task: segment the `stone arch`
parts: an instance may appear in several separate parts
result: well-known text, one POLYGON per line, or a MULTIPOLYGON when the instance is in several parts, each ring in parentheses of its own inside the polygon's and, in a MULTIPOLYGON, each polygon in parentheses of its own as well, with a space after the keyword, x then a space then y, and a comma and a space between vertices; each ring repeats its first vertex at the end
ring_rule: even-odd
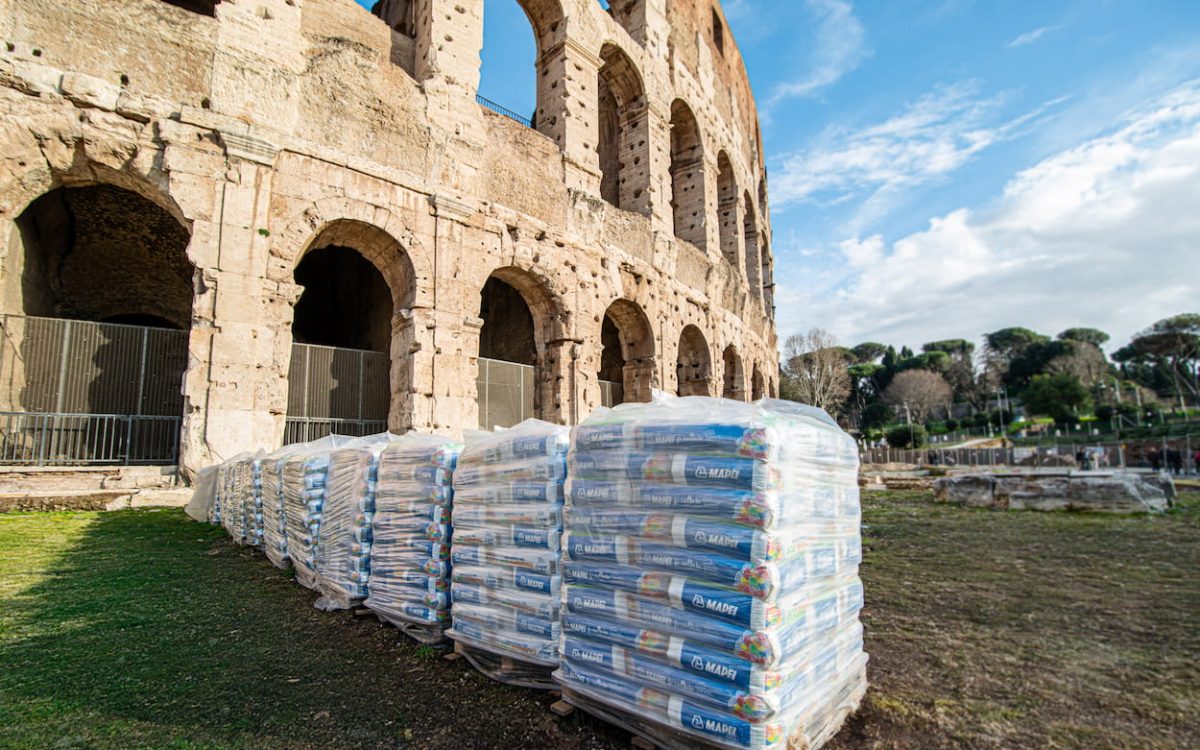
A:
POLYGON ((711 357, 705 337, 697 326, 689 324, 683 328, 679 343, 676 368, 678 385, 677 392, 679 396, 711 396, 711 357))
POLYGON ((392 431, 405 431, 412 426, 414 369, 411 354, 416 335, 411 312, 417 293, 416 276, 410 257, 399 240, 377 225, 343 217, 324 223, 312 236, 297 257, 292 277, 301 291, 294 304, 292 328, 293 344, 289 376, 288 418, 295 425, 305 425, 303 433, 289 432, 289 439, 310 439, 321 436, 308 426, 313 425, 320 431, 365 433, 379 430, 367 423, 385 421, 392 431))
POLYGON ((754 208, 753 200, 748 190, 744 195, 743 234, 743 241, 745 256, 745 263, 744 267, 750 293, 756 296, 761 296, 761 285, 760 276, 761 270, 758 243, 759 230, 754 208))
POLYGON ((607 43, 601 49, 600 56, 602 63, 598 73, 597 90, 598 141, 597 148, 601 173, 601 197, 618 208, 645 213, 649 212, 649 140, 646 96, 641 75, 628 55, 617 44, 607 43))
POLYGON ((746 395, 742 362, 735 346, 731 344, 723 352, 723 378, 722 397, 727 399, 744 400, 746 395))
POLYGON ((681 99, 677 99, 671 104, 670 169, 672 194, 671 201, 675 237, 690 242, 702 250, 706 248, 707 241, 704 150, 699 127, 691 107, 681 99))
POLYGON ((639 305, 627 299, 618 299, 607 308, 602 322, 601 337, 600 379, 621 384, 621 399, 613 398, 613 405, 624 402, 649 402, 656 378, 655 341, 649 319, 639 305))
POLYGON ((738 188, 732 165, 726 152, 722 150, 717 156, 718 179, 717 184, 720 249, 724 259, 736 268, 738 264, 738 193, 738 188))
POLYGON ((479 371, 477 376, 480 427, 511 426, 529 416, 554 421, 554 358, 548 349, 559 341, 561 306, 544 279, 530 271, 516 266, 506 266, 494 270, 486 279, 480 291, 479 371))
POLYGON ((25 203, 13 223, 0 256, 0 314, 7 314, 0 349, 0 411, 71 414, 26 434, 23 421, 10 422, 9 459, 26 460, 20 453, 39 434, 48 459, 61 463, 128 460, 132 463, 166 463, 178 460, 194 302, 196 269, 189 255, 191 229, 173 199, 133 176, 98 168, 81 160, 77 172, 46 174, 48 190, 25 203))
POLYGON ((327 227, 345 222, 361 225, 356 231, 373 238, 366 252, 375 254, 369 258, 386 278, 393 290, 402 288, 402 284, 411 278, 414 289, 410 300, 393 300, 397 310, 409 307, 433 307, 432 284, 432 260, 419 238, 399 215, 382 207, 345 197, 330 197, 313 202, 293 217, 279 234, 271 237, 271 254, 282 260, 281 264, 269 264, 267 271, 268 278, 280 282, 291 283, 294 269, 304 252, 312 247, 315 240, 327 227), (385 248, 397 251, 394 255, 379 251, 385 248), (397 258, 402 267, 393 267, 392 258, 397 258), (408 277, 401 273, 401 269, 412 272, 408 277), (367 227, 379 231, 372 233, 367 227))
MULTIPOLYGON (((513 0, 524 14, 530 25, 533 37, 535 52, 533 61, 535 94, 535 104, 528 123, 531 127, 556 141, 560 148, 564 148, 563 129, 565 116, 566 88, 562 81, 567 72, 562 43, 565 39, 564 11, 560 0, 513 0)), ((486 47, 481 54, 481 65, 487 66, 489 57, 496 52, 486 47)), ((506 46, 503 52, 507 57, 512 55, 512 47, 506 46)), ((509 0, 484 0, 490 4, 509 0)), ((481 66, 480 74, 482 80, 484 70, 481 66)), ((497 102, 504 107, 506 102, 497 102)), ((519 116, 526 114, 520 111, 519 116)))
POLYGON ((751 388, 751 400, 756 401, 767 396, 765 380, 758 363, 755 363, 752 371, 751 388))

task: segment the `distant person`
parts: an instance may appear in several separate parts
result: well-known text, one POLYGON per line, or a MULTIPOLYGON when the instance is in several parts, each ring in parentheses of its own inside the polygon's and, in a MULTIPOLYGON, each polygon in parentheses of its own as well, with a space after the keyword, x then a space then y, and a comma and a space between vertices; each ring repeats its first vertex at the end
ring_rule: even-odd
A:
POLYGON ((1149 461, 1152 469, 1156 472, 1160 471, 1162 467, 1162 456, 1159 448, 1156 446, 1150 449, 1149 454, 1149 461))
POLYGON ((1200 473, 1200 447, 1194 452, 1193 459, 1193 473, 1200 473))
POLYGON ((1086 470, 1086 452, 1082 449, 1078 449, 1075 455, 1075 461, 1078 468, 1086 470))
POLYGON ((1167 465, 1170 472, 1177 476, 1183 473, 1183 459, 1182 452, 1175 448, 1170 448, 1167 453, 1167 465))

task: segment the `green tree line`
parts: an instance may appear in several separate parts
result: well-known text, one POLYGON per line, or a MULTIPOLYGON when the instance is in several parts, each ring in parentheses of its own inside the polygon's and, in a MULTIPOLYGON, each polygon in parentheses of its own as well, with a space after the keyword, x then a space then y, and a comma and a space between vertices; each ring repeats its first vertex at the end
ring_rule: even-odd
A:
POLYGON ((943 428, 1005 426, 1012 422, 1013 402, 1023 409, 1027 419, 1045 418, 1059 424, 1087 417, 1109 422, 1117 413, 1133 414, 1141 410, 1185 410, 1200 403, 1200 314, 1185 313, 1160 320, 1139 332, 1110 356, 1105 351, 1110 335, 1095 328, 1075 327, 1050 336, 1022 327, 1009 327, 983 334, 979 351, 973 341, 959 338, 926 342, 918 351, 868 340, 851 347, 839 346, 831 335, 818 329, 786 339, 780 373, 781 397, 817 405, 837 417, 845 427, 876 437, 890 426, 903 425, 904 429, 894 429, 894 443, 920 442, 926 426, 935 421, 943 428))

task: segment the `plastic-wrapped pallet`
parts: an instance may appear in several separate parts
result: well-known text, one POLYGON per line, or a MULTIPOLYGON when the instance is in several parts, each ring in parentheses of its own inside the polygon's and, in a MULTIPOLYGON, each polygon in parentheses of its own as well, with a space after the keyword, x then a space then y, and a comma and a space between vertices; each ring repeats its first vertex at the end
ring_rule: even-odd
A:
POLYGON ((462 443, 446 437, 409 433, 388 443, 379 455, 378 462, 374 514, 372 518, 366 606, 420 642, 430 644, 442 642, 449 619, 450 510, 453 499, 452 480, 462 443))
POLYGON ((394 436, 383 434, 358 439, 332 452, 322 515, 320 541, 316 551, 317 588, 323 593, 314 606, 323 610, 346 609, 366 599, 370 573, 370 559, 372 535, 372 519, 376 506, 376 500, 379 454, 394 436))
POLYGON ((311 442, 286 445, 262 459, 262 491, 263 549, 269 560, 278 567, 287 568, 292 564, 288 554, 287 533, 288 520, 285 506, 284 483, 284 470, 288 459, 300 455, 325 451, 329 452, 356 439, 351 437, 332 435, 311 442))
POLYGON ((262 545, 264 528, 262 471, 263 456, 260 451, 255 457, 240 462, 238 491, 243 517, 243 544, 257 547, 262 545))
POLYGON ((824 412, 789 402, 766 400, 752 404, 708 398, 674 398, 656 395, 656 402, 599 410, 573 432, 565 508, 562 665, 556 675, 568 701, 667 747, 711 746, 760 750, 819 746, 834 734, 866 690, 865 661, 858 615, 864 595, 857 574, 861 551, 856 445, 824 412))
POLYGON ((469 433, 454 478, 452 561, 452 627, 448 634, 457 642, 459 650, 483 673, 505 683, 540 688, 555 688, 551 675, 558 662, 561 567, 562 494, 569 429, 537 420, 527 420, 509 429, 488 433, 469 433))
POLYGON ((283 489, 288 555, 293 564, 297 581, 309 588, 316 588, 317 555, 331 451, 330 447, 323 445, 297 452, 285 459, 283 470, 283 489))
POLYGON ((222 525, 235 543, 244 544, 247 536, 245 499, 243 493, 245 483, 243 479, 244 466, 249 454, 241 454, 223 464, 223 468, 220 516, 222 525))

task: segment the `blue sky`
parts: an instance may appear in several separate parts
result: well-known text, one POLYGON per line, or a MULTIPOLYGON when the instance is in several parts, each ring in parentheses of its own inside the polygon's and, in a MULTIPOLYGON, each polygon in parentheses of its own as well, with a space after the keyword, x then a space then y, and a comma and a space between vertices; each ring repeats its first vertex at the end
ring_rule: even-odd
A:
MULTIPOLYGON (((1022 325, 1051 334, 1075 325, 1097 326, 1113 334, 1116 346, 1161 316, 1200 309, 1200 1, 1082 0, 1075 2, 987 2, 967 0, 728 0, 722 5, 746 62, 760 108, 770 180, 780 337, 820 325, 848 345, 869 339, 914 347, 936 338, 971 337, 1008 325, 1022 325)), ((486 0, 482 94, 522 113, 533 109, 533 39, 516 0, 486 0)))

